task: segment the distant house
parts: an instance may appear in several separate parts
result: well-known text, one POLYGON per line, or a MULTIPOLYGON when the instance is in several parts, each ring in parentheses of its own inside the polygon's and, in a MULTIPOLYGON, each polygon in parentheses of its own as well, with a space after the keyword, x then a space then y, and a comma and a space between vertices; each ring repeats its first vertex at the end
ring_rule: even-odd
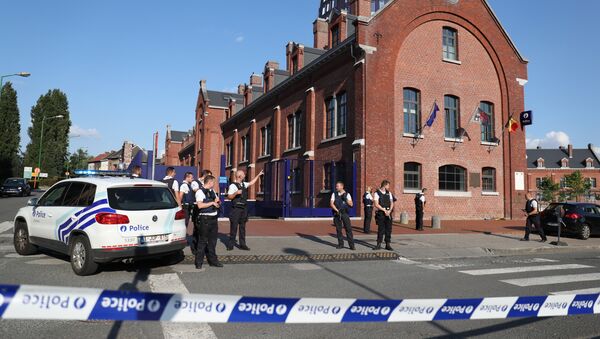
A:
POLYGON ((148 156, 146 150, 128 141, 125 141, 121 149, 105 152, 93 158, 92 160, 88 161, 88 169, 93 170, 126 170, 133 160, 137 158, 139 152, 142 152, 141 159, 142 164, 147 163, 148 156))
POLYGON ((565 176, 569 175, 576 171, 581 171, 585 179, 589 181, 592 188, 591 193, 586 199, 590 201, 595 201, 596 195, 600 194, 597 184, 600 179, 600 149, 589 143, 588 148, 576 149, 571 145, 554 149, 547 149, 539 148, 527 150, 528 186, 529 191, 538 195, 541 182, 546 177, 550 177, 554 183, 559 183, 562 189, 567 188, 566 183, 565 176))

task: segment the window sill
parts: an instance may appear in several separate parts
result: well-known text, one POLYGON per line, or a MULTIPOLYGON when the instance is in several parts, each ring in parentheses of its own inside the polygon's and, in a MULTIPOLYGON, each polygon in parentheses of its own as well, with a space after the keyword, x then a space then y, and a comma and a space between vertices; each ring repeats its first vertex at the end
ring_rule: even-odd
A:
POLYGON ((301 191, 291 191, 291 194, 294 195, 298 195, 302 193, 301 191))
POLYGON ((258 157, 257 160, 262 160, 267 159, 271 157, 271 154, 266 154, 268 155, 263 155, 258 157))
POLYGON ((457 65, 461 65, 462 63, 461 61, 457 60, 450 59, 444 58, 443 57, 442 61, 448 63, 456 64, 457 65))
POLYGON ((346 138, 346 134, 342 134, 344 135, 341 135, 334 137, 322 140, 320 143, 321 144, 323 144, 335 141, 346 138))
POLYGON ((256 192, 256 195, 259 196, 264 196, 264 192, 256 192))
POLYGON ((239 163, 238 162, 238 166, 243 165, 248 165, 250 162, 248 160, 244 160, 246 161, 243 161, 239 163))
POLYGON ((457 191, 440 191, 436 190, 434 193, 434 196, 439 197, 449 197, 466 198, 470 198, 472 197, 472 193, 468 191, 467 192, 457 191))
POLYGON ((417 194, 422 192, 422 190, 420 189, 404 189, 403 192, 403 194, 417 194))
POLYGON ((415 139, 416 138, 420 139, 424 139, 424 135, 421 134, 419 135, 411 133, 403 133, 403 137, 407 138, 411 138, 415 139))
POLYGON ((319 194, 327 194, 332 192, 333 191, 326 189, 324 189, 320 191, 319 194))
POLYGON ((484 191, 480 194, 483 196, 498 196, 501 194, 498 192, 488 192, 484 191))
POLYGON ((282 152, 285 153, 289 153, 301 150, 301 149, 300 145, 299 147, 296 147, 288 149, 282 152))
POLYGON ((488 146, 499 146, 499 144, 494 142, 483 141, 482 140, 481 145, 488 146))
POLYGON ((445 136, 444 141, 449 142, 459 143, 463 143, 465 141, 461 138, 450 138, 446 137, 445 136))

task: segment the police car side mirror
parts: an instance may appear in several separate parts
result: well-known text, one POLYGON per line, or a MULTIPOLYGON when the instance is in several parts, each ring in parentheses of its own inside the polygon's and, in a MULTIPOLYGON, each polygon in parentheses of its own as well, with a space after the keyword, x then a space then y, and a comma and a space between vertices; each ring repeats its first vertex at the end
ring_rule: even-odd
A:
POLYGON ((27 206, 31 206, 33 207, 37 206, 39 199, 40 198, 32 198, 28 200, 27 205, 27 206))

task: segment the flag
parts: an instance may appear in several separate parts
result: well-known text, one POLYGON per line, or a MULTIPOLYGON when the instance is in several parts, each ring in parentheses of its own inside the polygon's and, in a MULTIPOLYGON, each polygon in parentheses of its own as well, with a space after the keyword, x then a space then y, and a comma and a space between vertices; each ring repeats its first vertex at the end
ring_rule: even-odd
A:
POLYGON ((511 116, 511 117, 506 126, 505 126, 508 130, 509 133, 514 132, 519 128, 519 125, 517 121, 511 116))
POLYGON ((478 106, 475 111, 470 121, 471 123, 486 124, 486 125, 490 123, 490 118, 486 112, 485 112, 478 106))
POLYGON ((434 102, 434 105, 431 113, 426 123, 426 126, 431 127, 433 124, 437 116, 437 112, 439 111, 439 108, 436 102, 434 102))

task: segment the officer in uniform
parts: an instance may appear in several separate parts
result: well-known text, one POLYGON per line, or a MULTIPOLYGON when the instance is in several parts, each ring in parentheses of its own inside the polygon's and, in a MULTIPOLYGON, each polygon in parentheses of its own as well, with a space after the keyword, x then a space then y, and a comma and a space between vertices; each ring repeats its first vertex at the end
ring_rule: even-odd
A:
MULTIPOLYGON (((209 170, 204 169, 200 173, 200 177, 196 179, 191 182, 191 188, 194 194, 204 186, 203 182, 205 177, 213 173, 209 170)), ((197 228, 195 226, 193 229, 191 249, 194 255, 197 247, 198 235, 197 228)), ((194 207, 192 214, 192 220, 197 220, 197 215, 198 209, 194 207)))
POLYGON ((232 206, 229 219, 230 219, 230 238, 226 250, 231 251, 236 243, 236 238, 239 228, 239 249, 249 251, 250 249, 246 244, 245 235, 246 233, 245 226, 248 219, 248 208, 247 204, 248 196, 248 188, 256 183, 260 176, 264 174, 263 170, 249 182, 245 182, 245 172, 241 170, 237 170, 234 180, 229 187, 227 194, 232 206))
POLYGON ((391 244, 392 222, 392 214, 394 207, 393 201, 395 199, 389 190, 390 186, 389 180, 385 180, 381 183, 381 187, 374 193, 374 206, 376 210, 375 219, 376 217, 376 223, 378 227, 377 238, 377 244, 374 250, 381 250, 381 245, 385 234, 385 239, 386 245, 385 249, 389 251, 393 251, 391 244))
MULTIPOLYGON (((182 208, 185 213, 185 224, 187 229, 188 241, 192 252, 196 252, 195 251, 197 244, 197 235, 195 231, 189 227, 189 221, 194 213, 196 201, 195 197, 195 193, 192 188, 193 178, 193 174, 190 172, 186 172, 184 176, 184 180, 179 188, 179 198, 182 203, 182 208)), ((193 222, 196 218, 192 218, 193 222)))
POLYGON ((353 206, 351 195, 344 190, 344 183, 339 180, 336 184, 336 192, 332 194, 330 201, 330 206, 334 213, 334 223, 336 227, 336 232, 338 243, 337 249, 343 249, 343 243, 342 228, 345 228, 350 250, 355 250, 355 248, 352 231, 351 222, 347 210, 353 206))
POLYGON ((180 205, 181 207, 181 202, 179 194, 179 185, 178 181, 174 178, 176 174, 174 167, 168 167, 166 170, 165 176, 162 180, 162 182, 167 184, 168 188, 170 189, 177 201, 178 205, 180 205))
POLYGON ((215 178, 211 175, 207 175, 204 179, 202 188, 198 190, 195 195, 196 201, 196 206, 198 210, 197 217, 195 221, 195 226, 198 230, 198 247, 195 254, 195 267, 200 270, 203 264, 205 253, 207 258, 208 264, 213 267, 223 267, 216 254, 216 246, 218 238, 218 224, 217 217, 220 206, 220 201, 213 189, 215 182, 215 178))
POLYGON ((423 225, 424 209, 426 204, 426 200, 425 193, 428 190, 424 187, 421 192, 416 194, 415 197, 416 222, 416 230, 419 231, 423 231, 423 225))
POLYGON ((365 192, 363 196, 364 216, 364 221, 363 230, 365 234, 370 234, 371 222, 372 219, 373 205, 372 189, 369 185, 369 187, 367 187, 365 192))
POLYGON ((142 174, 142 168, 138 165, 137 165, 133 167, 131 176, 130 177, 131 179, 140 178, 142 174))
POLYGON ((537 231, 541 238, 540 242, 546 242, 547 238, 542 227, 539 213, 539 205, 536 199, 532 195, 531 193, 527 193, 526 196, 527 200, 526 205, 524 211, 527 215, 525 231, 525 237, 520 241, 529 241, 529 236, 531 231, 532 225, 537 231))

